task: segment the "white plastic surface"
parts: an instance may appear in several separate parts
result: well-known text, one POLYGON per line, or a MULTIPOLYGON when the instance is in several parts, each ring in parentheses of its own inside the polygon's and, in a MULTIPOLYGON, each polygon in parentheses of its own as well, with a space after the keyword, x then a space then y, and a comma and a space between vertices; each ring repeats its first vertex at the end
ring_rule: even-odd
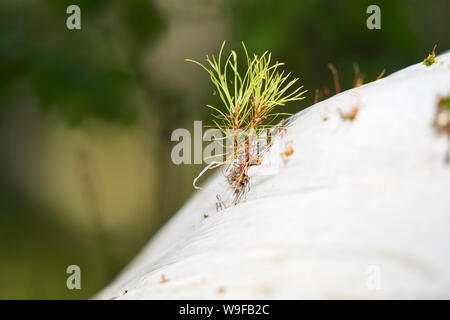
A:
POLYGON ((251 171, 251 189, 247 194, 246 201, 216 212, 216 194, 224 192, 224 179, 219 172, 164 226, 141 253, 114 282, 95 297, 101 299, 229 299, 252 298, 256 299, 349 298, 450 298, 450 165, 444 161, 449 142, 446 136, 437 136, 432 126, 439 96, 450 96, 450 53, 437 57, 438 63, 428 68, 419 63, 378 81, 347 91, 314 105, 295 116, 279 146, 265 155, 263 166, 251 171), (338 112, 348 113, 353 106, 360 109, 354 121, 344 121, 338 112), (283 162, 279 153, 289 142, 295 152, 283 162), (269 165, 277 170, 262 170, 269 165))

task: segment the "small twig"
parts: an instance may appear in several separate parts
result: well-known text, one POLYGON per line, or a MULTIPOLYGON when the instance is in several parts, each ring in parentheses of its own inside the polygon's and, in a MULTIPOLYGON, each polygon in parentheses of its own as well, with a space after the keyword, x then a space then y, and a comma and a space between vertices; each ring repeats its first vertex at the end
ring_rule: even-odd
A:
POLYGON ((333 77, 334 84, 335 88, 335 93, 337 94, 341 92, 340 84, 339 82, 339 78, 337 70, 334 66, 334 65, 330 63, 329 62, 328 67, 332 73, 333 77))
POLYGON ((383 69, 376 79, 375 81, 376 81, 382 78, 384 75, 386 71, 386 69, 383 69))

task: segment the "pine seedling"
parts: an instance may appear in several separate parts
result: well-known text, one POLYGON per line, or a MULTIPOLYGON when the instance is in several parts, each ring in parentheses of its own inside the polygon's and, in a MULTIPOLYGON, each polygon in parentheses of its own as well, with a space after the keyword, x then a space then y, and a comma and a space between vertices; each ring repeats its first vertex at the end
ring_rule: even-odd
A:
POLYGON ((445 134, 449 136, 450 138, 450 97, 444 97, 446 98, 442 98, 438 101, 434 122, 434 126, 436 130, 439 134, 445 134))
POLYGON ((447 135, 448 139, 448 145, 446 154, 445 159, 446 164, 450 164, 450 96, 448 97, 440 98, 438 102, 434 121, 433 125, 437 133, 441 135, 447 135))
POLYGON ((423 63, 424 65, 429 67, 438 62, 436 58, 435 60, 435 50, 437 46, 436 44, 433 49, 432 53, 428 54, 427 58, 425 59, 424 59, 423 63))
POLYGON ((272 63, 272 55, 267 51, 260 56, 255 54, 251 58, 243 42, 242 45, 246 60, 246 70, 244 74, 239 73, 237 53, 233 50, 226 58, 221 57, 226 43, 223 42, 217 58, 213 55, 206 57, 206 65, 190 59, 185 59, 200 66, 208 73, 222 104, 221 107, 207 105, 213 112, 213 127, 221 131, 225 136, 224 140, 232 142, 225 146, 225 153, 217 156, 223 157, 214 167, 225 165, 224 174, 235 195, 234 203, 237 204, 248 187, 249 178, 247 174, 249 167, 260 164, 263 154, 270 146, 273 135, 281 125, 273 124, 277 118, 290 114, 277 112, 278 108, 290 102, 302 100, 306 91, 302 91, 303 86, 297 86, 298 78, 290 79, 290 74, 279 70, 285 64, 278 62, 272 63), (266 141, 265 147, 261 149, 259 140, 263 137, 266 141))

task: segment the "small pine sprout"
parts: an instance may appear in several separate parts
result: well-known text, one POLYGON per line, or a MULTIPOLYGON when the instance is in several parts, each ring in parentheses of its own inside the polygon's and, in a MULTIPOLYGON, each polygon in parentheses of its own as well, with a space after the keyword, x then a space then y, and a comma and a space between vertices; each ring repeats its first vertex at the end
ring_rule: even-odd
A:
MULTIPOLYGON (((364 83, 364 75, 360 71, 358 64, 354 62, 354 70, 355 74, 352 86, 352 88, 356 88, 362 86, 364 83)), ((329 63, 328 66, 332 74, 335 88, 335 94, 341 93, 341 87, 338 72, 336 68, 333 64, 329 63)), ((323 87, 323 88, 315 90, 314 104, 315 104, 321 101, 326 97, 330 95, 330 91, 327 87, 323 87)), ((384 68, 374 81, 381 79, 384 75, 386 71, 384 68)), ((323 120, 325 121, 329 119, 328 118, 323 120)))
POLYGON ((433 125, 436 131, 440 135, 448 135, 448 144, 447 151, 445 157, 445 163, 450 165, 450 95, 449 97, 441 98, 438 102, 436 111, 433 125))
POLYGON ((438 62, 437 58, 436 60, 435 57, 435 50, 437 46, 436 44, 433 49, 432 53, 428 54, 427 58, 423 61, 423 64, 428 67, 438 62))
POLYGON ((441 98, 438 103, 436 113, 435 115, 434 126, 436 130, 439 134, 446 134, 450 137, 450 97, 446 97, 448 98, 441 98))
POLYGON ((446 97, 448 98, 442 98, 439 103, 441 107, 447 109, 450 113, 450 97, 446 97))
POLYGON ((238 55, 233 49, 227 57, 221 57, 226 43, 224 41, 217 57, 213 55, 206 57, 206 65, 190 59, 185 59, 200 66, 208 73, 223 106, 219 107, 207 105, 212 111, 213 127, 225 134, 225 141, 231 141, 217 165, 211 168, 225 165, 224 174, 234 193, 234 204, 238 203, 249 186, 248 169, 252 166, 259 165, 264 153, 270 147, 273 135, 277 133, 282 125, 275 125, 274 121, 278 118, 291 114, 276 112, 277 109, 288 103, 304 99, 305 90, 302 91, 303 86, 297 86, 298 78, 290 79, 290 74, 279 70, 285 64, 278 62, 272 62, 272 55, 267 51, 259 56, 255 54, 251 58, 243 42, 242 44, 246 62, 246 70, 244 74, 238 72, 238 55), (265 146, 261 146, 261 139, 265 139, 265 146))

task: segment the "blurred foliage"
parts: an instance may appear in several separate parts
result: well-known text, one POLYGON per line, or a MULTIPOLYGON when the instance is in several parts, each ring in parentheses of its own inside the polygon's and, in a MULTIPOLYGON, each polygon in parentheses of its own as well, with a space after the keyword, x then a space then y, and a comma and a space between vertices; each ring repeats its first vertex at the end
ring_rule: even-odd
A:
POLYGON ((73 1, 52 0, 47 2, 19 0, 7 0, 0 3, 0 71, 3 76, 0 82, 0 93, 3 97, 20 81, 28 84, 42 106, 56 112, 65 120, 75 125, 87 117, 94 116, 127 123, 133 120, 135 116, 137 100, 134 93, 141 85, 136 81, 139 63, 149 44, 152 44, 164 28, 164 21, 151 2, 144 0, 120 1, 91 1, 87 0, 74 2, 82 8, 82 30, 69 32, 64 26, 67 18, 66 9, 73 1))
MULTIPOLYGON (((243 40, 250 49, 260 52, 270 49, 279 60, 286 62, 286 66, 295 76, 299 76, 309 91, 306 106, 313 102, 314 90, 325 85, 332 89, 332 78, 327 67, 327 63, 333 63, 338 69, 341 80, 341 85, 345 90, 351 87, 354 74, 353 64, 357 63, 367 82, 374 80, 384 68, 388 74, 408 65, 419 62, 436 44, 443 50, 450 48, 450 37, 446 34, 450 23, 442 12, 450 12, 450 2, 443 0, 425 2, 418 0, 384 0, 368 1, 353 0, 341 1, 325 0, 321 1, 309 0, 300 1, 288 0, 275 4, 269 0, 231 0, 231 5, 224 4, 230 18, 230 23, 235 41, 234 45, 243 40), (381 8, 381 30, 367 30, 366 25, 366 8, 374 3, 381 8)), ((298 107, 288 110, 292 112, 298 111, 298 107)))
MULTIPOLYGON (((332 88, 332 78, 326 65, 331 62, 338 68, 342 89, 350 88, 354 76, 353 63, 357 63, 367 82, 374 79, 385 67, 388 74, 414 63, 421 62, 437 43, 437 53, 450 49, 449 21, 450 3, 446 0, 423 1, 415 0, 346 0, 287 0, 276 2, 268 0, 78 0, 1 0, 0 8, 0 298, 88 298, 111 280, 160 226, 190 194, 192 177, 197 174, 195 166, 177 167, 170 162, 170 132, 181 125, 192 130, 192 121, 209 116, 204 104, 214 104, 213 88, 205 81, 189 86, 159 75, 158 60, 149 68, 147 59, 163 44, 166 51, 157 56, 163 66, 174 70, 166 74, 178 76, 180 72, 171 62, 191 58, 192 47, 207 47, 215 40, 217 53, 224 36, 228 40, 226 49, 239 48, 241 40, 245 42, 250 52, 261 53, 268 49, 308 89, 307 99, 289 107, 285 112, 296 112, 312 103, 314 89, 325 86, 332 88), (92 220, 93 230, 84 230, 72 221, 60 218, 70 209, 52 206, 43 194, 48 182, 39 180, 50 177, 40 173, 40 162, 50 162, 48 171, 54 171, 52 184, 63 189, 60 173, 72 170, 61 155, 61 146, 67 138, 68 149, 82 147, 86 160, 70 160, 90 168, 92 153, 83 143, 104 132, 85 125, 96 118, 110 126, 137 127, 148 134, 148 140, 130 145, 146 155, 155 175, 146 174, 131 155, 122 159, 127 165, 109 164, 111 174, 118 170, 128 170, 143 179, 155 179, 151 205, 146 204, 135 214, 145 216, 113 232, 105 228, 103 218, 113 211, 95 199, 95 193, 105 194, 111 203, 125 199, 95 189, 106 185, 94 180, 92 188, 87 184, 85 211, 92 220), (66 131, 57 147, 50 152, 44 148, 50 142, 40 136, 62 124, 74 132, 86 134, 82 144, 70 142, 66 131), (79 264, 82 270, 82 291, 67 291, 65 269, 69 264, 79 264), (81 7, 82 30, 70 31, 66 29, 66 7, 74 3, 81 7), (366 7, 375 3, 381 7, 381 30, 367 30, 366 25, 366 7), (222 23, 226 34, 203 27, 206 14, 210 19, 222 23), (186 42, 184 30, 194 30, 200 24, 202 29, 186 42), (193 99, 192 88, 198 88, 200 94, 193 99), (173 45, 182 41, 190 44, 183 47, 173 45), (152 221, 151 226, 143 225, 142 221, 152 221)), ((113 138, 101 140, 108 145, 126 135, 131 142, 140 135, 105 130, 113 138)), ((115 184, 115 190, 128 187, 119 174, 117 181, 105 180, 115 184)), ((192 67, 187 75, 188 82, 203 72, 192 67)), ((132 220, 131 213, 124 210, 122 221, 132 220)), ((102 160, 120 156, 104 152, 102 160)), ((91 141, 90 148, 99 146, 91 141)), ((112 148, 116 153, 123 148, 112 148)))
MULTIPOLYGON (((7 107, 14 108, 21 103, 27 103, 31 96, 44 111, 49 111, 69 126, 79 126, 86 120, 93 117, 122 124, 136 123, 138 108, 147 106, 140 97, 147 87, 140 64, 144 55, 164 32, 166 25, 165 19, 152 2, 145 0, 119 1, 70 1, 56 0, 46 1, 4 0, 0 4, 0 115, 8 115, 7 107), (71 3, 81 6, 82 30, 70 32, 66 27, 66 9, 71 3)), ((0 160, 0 276, 0 298, 87 298, 104 285, 138 252, 137 243, 143 243, 149 235, 118 237, 111 244, 118 243, 128 250, 119 254, 119 263, 106 250, 112 250, 102 244, 103 231, 101 226, 92 233, 83 232, 52 217, 51 210, 46 204, 28 196, 8 172, 7 153, 2 152, 3 156, 0 160), (83 272, 83 291, 70 291, 65 288, 65 267, 75 263, 88 272, 83 272)), ((20 151, 14 150, 15 157, 21 157, 20 151)), ((116 255, 123 249, 115 249, 116 255)))

